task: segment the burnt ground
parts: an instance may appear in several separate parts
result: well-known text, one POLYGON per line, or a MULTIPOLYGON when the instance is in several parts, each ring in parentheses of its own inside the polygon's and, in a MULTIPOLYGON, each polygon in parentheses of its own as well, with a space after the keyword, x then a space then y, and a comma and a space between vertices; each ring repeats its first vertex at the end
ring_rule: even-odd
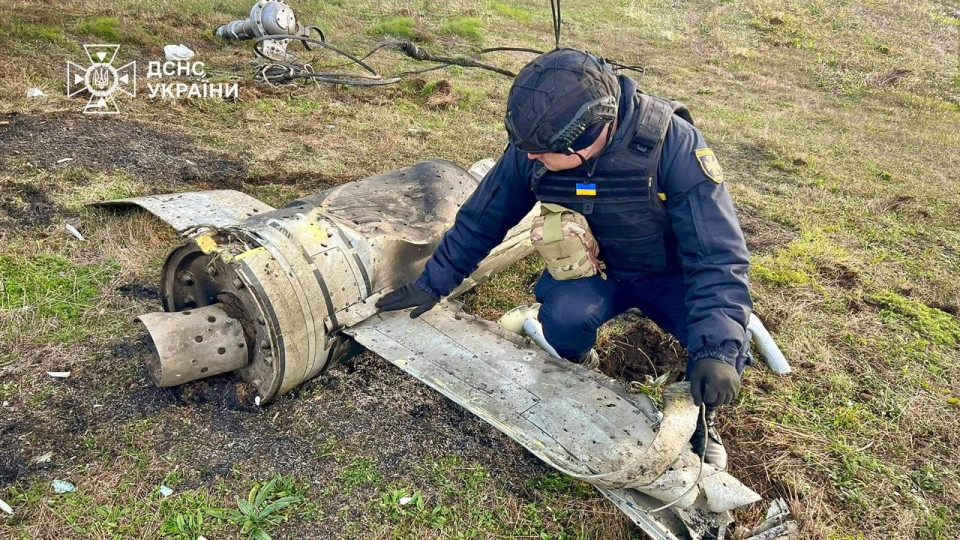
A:
POLYGON ((193 137, 144 123, 115 119, 92 118, 74 114, 36 116, 13 114, 0 119, 10 123, 0 127, 0 145, 4 150, 0 155, 0 165, 12 172, 18 169, 33 170, 56 170, 76 167, 103 172, 122 171, 143 180, 174 182, 222 182, 244 176, 246 169, 242 155, 230 157, 198 148, 193 137), (67 162, 57 163, 68 158, 67 162))

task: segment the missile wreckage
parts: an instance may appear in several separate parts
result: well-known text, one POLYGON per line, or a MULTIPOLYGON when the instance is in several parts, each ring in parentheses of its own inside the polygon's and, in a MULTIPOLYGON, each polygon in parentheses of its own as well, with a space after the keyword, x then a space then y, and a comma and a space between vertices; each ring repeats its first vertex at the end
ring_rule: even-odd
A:
MULTIPOLYGON (((761 501, 761 497, 730 474, 701 462, 688 443, 701 415, 683 382, 667 388, 661 411, 647 395, 629 393, 622 383, 582 366, 554 358, 518 334, 462 312, 448 300, 415 320, 403 312, 379 313, 374 304, 381 295, 415 279, 492 162, 477 162, 469 172, 447 161, 433 160, 341 185, 275 209, 243 193, 228 190, 149 196, 99 203, 140 206, 178 230, 187 239, 168 255, 161 272, 162 312, 140 315, 156 351, 146 360, 149 375, 158 386, 170 386, 229 372, 251 384, 262 406, 366 347, 500 430, 557 470, 593 485, 651 537, 660 540, 723 538, 733 509, 761 501)), ((533 252, 528 232, 536 207, 451 295, 452 299, 533 252)), ((767 521, 747 535, 755 540, 785 538, 794 529, 780 500, 770 508, 767 521)))

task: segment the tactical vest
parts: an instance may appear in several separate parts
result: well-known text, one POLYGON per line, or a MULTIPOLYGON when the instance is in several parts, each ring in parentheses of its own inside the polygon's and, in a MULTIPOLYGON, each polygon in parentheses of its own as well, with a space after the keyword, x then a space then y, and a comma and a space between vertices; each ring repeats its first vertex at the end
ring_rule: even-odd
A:
POLYGON ((531 186, 538 200, 562 205, 585 215, 600 248, 599 258, 607 264, 607 273, 616 278, 625 279, 653 273, 671 272, 681 269, 676 237, 672 230, 665 204, 658 195, 657 178, 661 153, 666 132, 674 113, 692 123, 689 111, 680 103, 637 92, 633 98, 633 111, 627 111, 618 130, 623 130, 623 135, 602 153, 592 175, 588 178, 587 166, 565 171, 551 172, 542 167, 536 168, 531 179, 531 186), (595 195, 577 195, 579 184, 595 184, 595 195))

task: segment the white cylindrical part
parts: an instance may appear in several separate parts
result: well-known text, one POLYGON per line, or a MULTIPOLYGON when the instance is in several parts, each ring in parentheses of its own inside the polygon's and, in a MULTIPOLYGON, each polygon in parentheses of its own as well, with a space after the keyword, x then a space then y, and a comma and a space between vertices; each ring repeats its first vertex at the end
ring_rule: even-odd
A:
POLYGON ((543 333, 542 325, 537 319, 531 318, 527 318, 523 323, 523 330, 535 343, 555 358, 560 359, 560 355, 555 350, 547 341, 543 333))
POLYGON ((749 320, 747 327, 752 333, 753 337, 753 342, 757 347, 761 355, 772 370, 778 374, 789 374, 792 370, 784 355, 760 320, 755 314, 751 314, 749 320))

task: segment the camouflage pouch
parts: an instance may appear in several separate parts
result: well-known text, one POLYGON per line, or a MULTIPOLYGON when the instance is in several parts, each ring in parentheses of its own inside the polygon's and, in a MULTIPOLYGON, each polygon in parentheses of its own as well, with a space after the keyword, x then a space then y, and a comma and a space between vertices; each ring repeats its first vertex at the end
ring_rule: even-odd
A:
POLYGON ((605 279, 603 271, 605 265, 598 259, 599 247, 584 216, 579 213, 559 205, 548 203, 541 203, 541 215, 534 219, 530 233, 531 241, 546 263, 547 269, 555 280, 566 280, 592 276, 599 273, 605 279))

